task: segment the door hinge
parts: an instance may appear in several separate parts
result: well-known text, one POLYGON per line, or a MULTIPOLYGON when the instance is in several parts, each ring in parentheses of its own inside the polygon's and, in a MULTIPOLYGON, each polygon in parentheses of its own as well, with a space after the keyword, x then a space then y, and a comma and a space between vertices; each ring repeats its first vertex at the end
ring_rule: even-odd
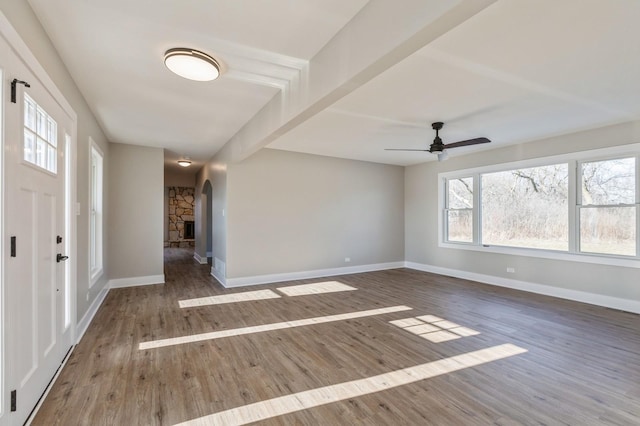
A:
POLYGON ((13 412, 17 411, 17 390, 12 390, 11 393, 11 404, 10 411, 13 412))
POLYGON ((12 257, 16 257, 16 236, 11 236, 10 241, 10 256, 12 257))

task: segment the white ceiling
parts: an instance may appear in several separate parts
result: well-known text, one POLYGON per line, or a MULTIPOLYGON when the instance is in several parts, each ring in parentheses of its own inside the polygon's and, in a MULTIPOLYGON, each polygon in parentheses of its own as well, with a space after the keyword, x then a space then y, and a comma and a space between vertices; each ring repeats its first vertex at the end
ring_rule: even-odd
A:
POLYGON ((372 80, 271 144, 273 148, 392 164, 407 165, 435 159, 430 153, 384 151, 384 147, 426 149, 435 135, 430 124, 435 121, 446 122, 441 135, 445 143, 483 136, 491 138, 492 144, 450 150, 449 155, 458 155, 580 130, 640 118, 640 2, 631 0, 501 0, 486 9, 372 80))
POLYGON ((366 4, 368 0, 232 0, 112 0, 106 1, 28 0, 110 141, 114 142, 165 148, 172 157, 188 156, 201 164, 212 156, 284 86, 295 77, 311 58, 366 4), (219 59, 223 67, 223 77, 213 82, 204 83, 185 80, 171 73, 163 64, 163 52, 174 47, 188 47, 201 50, 219 59))
MULTIPOLYGON (((633 0, 500 0, 399 62, 272 142, 270 148, 407 166, 434 159, 428 152, 386 152, 383 148, 427 148, 433 138, 430 122, 445 121, 442 137, 445 143, 481 136, 492 138, 492 144, 450 150, 452 156, 640 118, 640 2, 633 0)), ((310 60, 328 41, 370 2, 363 0, 209 0, 99 1, 29 0, 110 141, 166 148, 170 162, 183 155, 191 156, 197 166, 212 156, 282 89, 302 73, 310 60), (208 52, 221 60, 225 69, 221 79, 205 84, 184 80, 170 73, 161 62, 164 50, 185 45, 208 52)), ((387 29, 402 28, 406 23, 389 18, 387 29)))

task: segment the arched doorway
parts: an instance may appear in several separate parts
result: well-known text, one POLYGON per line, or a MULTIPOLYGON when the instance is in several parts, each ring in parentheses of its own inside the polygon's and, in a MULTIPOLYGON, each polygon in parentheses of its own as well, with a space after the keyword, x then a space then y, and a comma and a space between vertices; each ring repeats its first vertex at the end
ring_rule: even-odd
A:
POLYGON ((206 180, 203 186, 202 195, 202 213, 203 223, 202 229, 204 234, 206 254, 209 265, 212 261, 213 239, 213 189, 209 180, 206 180))

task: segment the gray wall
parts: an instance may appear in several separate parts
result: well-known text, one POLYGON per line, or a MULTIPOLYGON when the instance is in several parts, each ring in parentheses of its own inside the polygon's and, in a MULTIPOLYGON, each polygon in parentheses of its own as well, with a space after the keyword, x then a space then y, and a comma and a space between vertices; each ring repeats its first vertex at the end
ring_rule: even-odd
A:
MULTIPOLYGON (((206 258, 208 250, 212 252, 212 257, 226 264, 227 254, 227 224, 226 220, 227 198, 227 174, 228 160, 230 156, 229 149, 224 148, 201 168, 196 175, 195 202, 196 252, 201 258, 206 258), (212 242, 211 247, 207 248, 207 238, 206 234, 207 226, 205 222, 207 215, 207 202, 212 210, 212 242), (211 200, 203 194, 204 188, 207 181, 212 185, 212 195, 211 200)), ((225 270, 215 272, 222 278, 225 278, 225 270)))
POLYGON ((227 278, 246 277, 266 274, 283 273, 400 261, 404 260, 404 169, 400 167, 274 150, 265 148, 243 162, 229 166, 228 174, 228 218, 227 278), (345 263, 345 257, 350 257, 351 263, 345 263))
POLYGON ((119 144, 111 144, 108 172, 109 188, 109 240, 108 249, 110 261, 109 279, 144 277, 163 274, 163 206, 164 194, 163 190, 164 156, 162 149, 119 144))
MULTIPOLYGON (((16 30, 70 104, 78 116, 76 139, 77 153, 76 163, 77 185, 77 201, 80 205, 80 214, 77 218, 77 258, 75 264, 77 278, 77 319, 82 318, 91 304, 107 282, 106 272, 89 290, 89 224, 88 220, 89 200, 89 136, 99 145, 104 154, 105 171, 110 161, 109 144, 99 125, 65 66, 26 0, 0 0, 0 9, 16 30)), ((105 214, 105 240, 103 250, 105 254, 103 269, 108 272, 110 262, 107 251, 108 231, 108 220, 105 214)), ((104 194, 108 193, 109 189, 105 179, 104 194)), ((105 198, 105 212, 108 207, 108 200, 105 198)))
POLYGON ((406 168, 405 182, 406 260, 428 265, 552 286, 565 289, 582 291, 625 299, 640 300, 640 269, 626 267, 602 265, 577 262, 460 250, 438 247, 438 173, 541 157, 640 142, 640 121, 587 131, 459 157, 454 157, 442 163, 431 162, 406 168), (506 266, 515 266, 516 274, 506 274, 506 266))
POLYGON ((186 168, 178 171, 165 168, 164 171, 164 186, 168 187, 172 186, 181 187, 194 187, 196 182, 196 171, 190 168, 186 168))

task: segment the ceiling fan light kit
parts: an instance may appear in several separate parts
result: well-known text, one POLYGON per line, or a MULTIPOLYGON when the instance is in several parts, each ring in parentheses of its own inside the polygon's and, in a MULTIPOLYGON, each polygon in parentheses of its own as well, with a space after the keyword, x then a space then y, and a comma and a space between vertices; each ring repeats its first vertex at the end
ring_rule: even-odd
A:
POLYGON ((428 149, 385 149, 389 151, 414 151, 429 152, 437 155, 438 161, 443 161, 447 159, 448 155, 446 149, 487 143, 491 142, 487 137, 483 137, 460 141, 448 144, 444 144, 439 136, 439 131, 443 128, 444 124, 443 122, 432 122, 432 128, 437 132, 433 142, 428 149))

